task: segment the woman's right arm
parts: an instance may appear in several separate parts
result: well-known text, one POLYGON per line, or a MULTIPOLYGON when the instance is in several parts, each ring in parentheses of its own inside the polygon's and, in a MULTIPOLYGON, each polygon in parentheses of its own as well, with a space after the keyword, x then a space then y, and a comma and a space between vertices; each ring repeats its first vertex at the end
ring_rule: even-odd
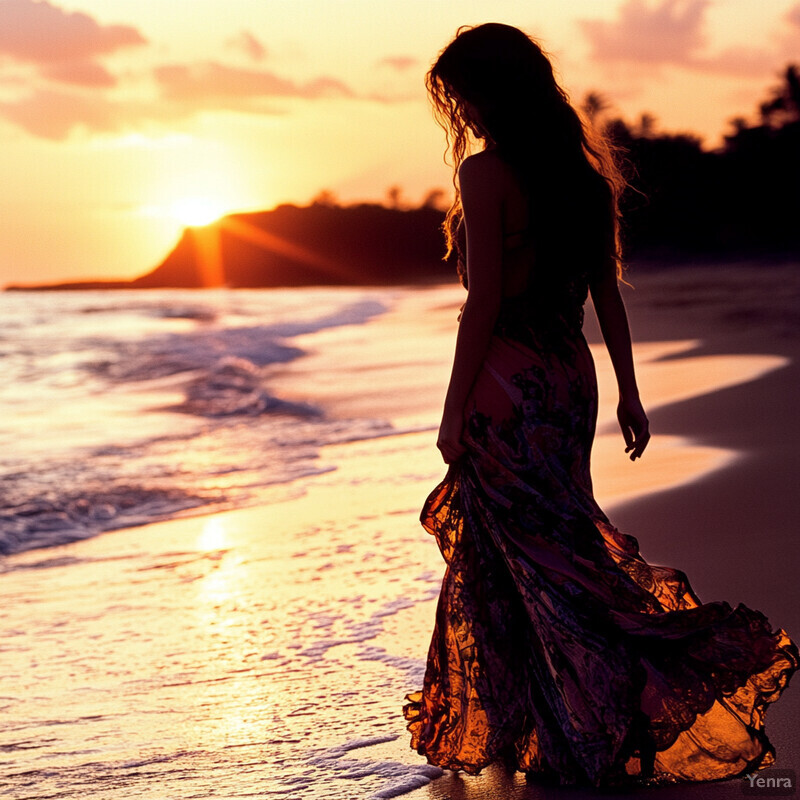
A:
POLYGON ((615 265, 609 264, 601 276, 590 284, 591 295, 603 337, 607 347, 616 376, 619 392, 617 415, 626 445, 625 451, 630 453, 631 460, 641 456, 650 438, 649 422, 640 400, 635 374, 630 333, 626 311, 618 286, 615 265))

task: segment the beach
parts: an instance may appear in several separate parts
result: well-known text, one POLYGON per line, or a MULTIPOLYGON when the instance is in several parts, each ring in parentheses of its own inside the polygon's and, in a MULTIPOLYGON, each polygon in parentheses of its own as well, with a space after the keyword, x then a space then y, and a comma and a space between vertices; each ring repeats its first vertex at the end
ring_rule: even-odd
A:
MULTIPOLYGON (((249 476, 247 500, 176 506, 160 521, 89 534, 78 541, 9 553, 0 563, 4 602, 0 614, 2 796, 16 798, 332 798, 529 798, 590 796, 584 792, 536 788, 494 764, 475 777, 434 768, 410 749, 401 710, 404 694, 420 688, 444 564, 435 542, 418 524, 419 507, 445 470, 434 445, 462 293, 457 286, 400 290, 354 299, 335 324, 285 325, 275 342, 293 353, 261 364, 267 400, 274 397, 295 413, 266 444, 307 448, 301 467, 264 481, 262 471, 249 476), (323 408, 324 420, 302 416, 301 409, 323 408)), ((796 265, 687 265, 668 269, 642 267, 629 275, 636 289, 622 288, 633 331, 640 387, 654 437, 642 460, 630 463, 616 425, 613 375, 590 310, 585 329, 596 363, 602 396, 593 468, 596 497, 617 527, 637 537, 645 560, 683 568, 701 599, 744 602, 800 639, 797 584, 798 448, 800 437, 796 408, 800 347, 800 276, 796 265)), ((800 765, 797 688, 792 686, 768 714, 766 731, 776 748, 778 769, 800 765)), ((659 797, 739 797, 740 780, 658 789, 659 797)), ((266 426, 278 417, 250 415, 246 424, 266 426)))

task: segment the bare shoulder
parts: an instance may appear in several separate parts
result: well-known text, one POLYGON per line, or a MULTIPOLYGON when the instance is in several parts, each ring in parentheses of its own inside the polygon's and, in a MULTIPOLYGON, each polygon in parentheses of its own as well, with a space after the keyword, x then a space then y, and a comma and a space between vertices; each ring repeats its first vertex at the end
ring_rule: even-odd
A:
POLYGON ((460 166, 458 173, 460 188, 468 190, 473 187, 482 191, 492 191, 502 192, 507 185, 509 177, 507 165, 502 161, 496 153, 491 150, 486 150, 467 157, 460 166))

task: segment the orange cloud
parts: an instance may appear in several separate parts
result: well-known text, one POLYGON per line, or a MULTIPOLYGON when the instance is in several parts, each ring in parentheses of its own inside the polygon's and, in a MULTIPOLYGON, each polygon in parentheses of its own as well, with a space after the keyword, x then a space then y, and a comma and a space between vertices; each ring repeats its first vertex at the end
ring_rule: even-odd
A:
MULTIPOLYGON (((176 64, 157 67, 154 74, 161 93, 160 102, 119 101, 97 92, 73 92, 39 87, 20 100, 0 102, 0 117, 36 136, 51 139, 64 139, 72 130, 82 128, 89 131, 108 132, 135 128, 151 122, 164 123, 193 116, 204 111, 233 111, 264 114, 282 113, 270 102, 279 99, 293 98, 314 99, 331 96, 353 97, 351 90, 343 83, 333 78, 323 77, 301 84, 265 71, 245 70, 208 62, 189 65, 176 64)), ((77 72, 73 75, 61 74, 59 79, 73 78, 72 82, 91 88, 102 85, 99 74, 95 83, 90 80, 91 75, 77 72)))
POLYGON ((93 88, 108 88, 117 85, 117 79, 102 65, 89 61, 73 61, 44 65, 39 72, 44 77, 53 81, 93 88))
POLYGON ((776 51, 763 48, 757 48, 745 46, 735 46, 727 49, 711 57, 694 59, 688 64, 693 68, 701 71, 714 72, 729 75, 738 75, 745 77, 766 72, 776 66, 776 51))
POLYGON ((83 127, 97 131, 110 131, 119 128, 119 109, 113 104, 101 97, 90 97, 78 94, 47 90, 38 90, 25 98, 14 102, 0 103, 0 116, 36 136, 51 139, 63 139, 74 127, 83 127))
POLYGON ((299 84, 268 71, 247 69, 227 66, 216 62, 200 62, 202 63, 165 65, 155 68, 155 76, 165 99, 205 107, 224 106, 229 108, 232 100, 237 107, 244 101, 261 98, 288 98, 293 97, 311 99, 327 96, 353 96, 352 91, 342 82, 330 77, 321 77, 305 84, 299 84))
POLYGON ((603 20, 580 20, 579 24, 592 47, 592 57, 599 61, 633 61, 638 63, 681 64, 690 60, 693 54, 705 44, 703 30, 704 14, 710 0, 662 0, 652 9, 645 0, 629 0, 620 8, 618 20, 611 22, 603 20))
POLYGON ((4 0, 0 5, 0 52, 19 60, 38 64, 62 61, 85 61, 127 47, 145 44, 146 40, 135 27, 124 25, 101 25, 88 15, 80 12, 67 12, 44 0, 4 0))
POLYGON ((146 39, 134 27, 123 25, 101 25, 87 14, 78 12, 70 13, 44 0, 37 2, 33 0, 1 0, 0 5, 0 53, 15 61, 35 65, 39 75, 49 81, 96 89, 114 87, 117 82, 115 77, 95 59, 124 48, 146 44, 146 39))
POLYGON ((249 31, 243 30, 235 37, 228 40, 226 44, 230 49, 240 51, 254 61, 261 61, 266 57, 267 51, 263 44, 249 31))
POLYGON ((784 16, 784 25, 773 33, 771 45, 762 47, 745 45, 730 47, 714 55, 707 57, 697 57, 690 62, 691 67, 700 70, 745 77, 762 74, 783 66, 787 62, 796 62, 800 49, 800 4, 796 4, 784 16))
POLYGON ((640 66, 676 66, 692 70, 738 76, 751 76, 764 73, 780 65, 782 61, 791 60, 800 48, 800 4, 793 7, 784 18, 788 27, 775 34, 772 46, 741 45, 727 48, 718 53, 706 54, 705 14, 711 0, 657 0, 654 5, 647 0, 628 0, 620 8, 617 20, 579 20, 578 23, 591 46, 591 57, 600 64, 626 62, 640 66))
POLYGON ((388 56, 382 59, 378 62, 378 66, 386 66, 401 72, 409 69, 417 65, 418 59, 408 56, 404 56, 388 56))
MULTIPOLYGON (((353 92, 344 82, 325 75, 304 83, 260 68, 240 68, 211 60, 194 63, 163 64, 146 73, 153 81, 153 100, 123 98, 111 92, 120 81, 97 59, 121 48, 145 44, 147 40, 133 27, 125 25, 102 25, 85 13, 69 13, 45 0, 0 0, 0 55, 36 68, 25 78, 17 74, 10 85, 23 91, 0 103, 0 117, 31 134, 50 139, 63 139, 76 129, 101 132, 135 129, 150 123, 168 123, 207 111, 231 111, 262 114, 282 113, 274 101, 296 98, 310 100, 328 97, 355 97, 353 92)), ((266 56, 266 47, 252 34, 244 30, 228 44, 258 61, 266 56)))

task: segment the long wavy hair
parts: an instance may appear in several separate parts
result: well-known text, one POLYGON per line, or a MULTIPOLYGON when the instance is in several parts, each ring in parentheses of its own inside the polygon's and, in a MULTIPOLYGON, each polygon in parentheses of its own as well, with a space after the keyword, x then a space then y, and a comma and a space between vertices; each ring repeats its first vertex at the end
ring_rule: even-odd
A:
POLYGON ((538 263, 553 278, 568 278, 581 269, 595 276, 609 261, 614 264, 618 279, 622 279, 619 198, 627 184, 617 164, 610 143, 580 117, 557 82, 549 59, 540 46, 520 29, 495 22, 473 27, 462 27, 428 72, 425 80, 437 121, 445 130, 447 141, 446 159, 454 168, 455 197, 444 224, 448 256, 456 245, 455 232, 462 215, 457 172, 479 137, 510 165, 528 196, 531 228, 538 263))

